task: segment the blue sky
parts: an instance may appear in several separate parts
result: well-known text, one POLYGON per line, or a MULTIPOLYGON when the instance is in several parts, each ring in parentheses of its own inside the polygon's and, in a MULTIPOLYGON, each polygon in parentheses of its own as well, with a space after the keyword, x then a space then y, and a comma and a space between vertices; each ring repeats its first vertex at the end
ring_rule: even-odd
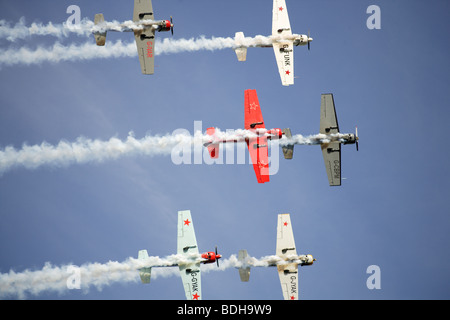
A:
MULTIPOLYGON (((295 86, 282 87, 271 48, 249 48, 246 63, 239 63, 232 49, 157 55, 154 76, 141 75, 137 57, 9 66, 0 66, 0 148, 68 141, 83 137, 105 140, 115 136, 124 140, 132 130, 136 137, 169 133, 181 128, 193 131, 194 121, 202 121, 204 130, 211 125, 224 129, 244 128, 244 89, 256 89, 267 127, 286 128, 305 135, 319 133, 320 93, 333 93, 341 132, 353 132, 357 124, 360 138, 359 152, 351 145, 342 147, 342 187, 329 187, 319 146, 296 146, 293 160, 280 159, 280 167, 269 183, 258 185, 251 165, 173 165, 170 156, 132 156, 109 161, 59 167, 45 166, 35 169, 15 168, 0 176, 0 272, 38 270, 48 261, 55 266, 93 262, 122 261, 146 248, 151 256, 163 257, 176 252, 177 210, 191 209, 200 251, 211 251, 216 244, 225 258, 245 248, 255 258, 275 253, 277 213, 290 213, 298 253, 310 253, 318 260, 313 266, 300 268, 300 299, 450 299, 449 249, 448 150, 446 143, 449 113, 449 26, 447 1, 287 1, 292 31, 313 36, 310 52, 304 47, 295 48, 295 86), (373 3, 381 8, 381 30, 368 30, 366 8, 373 3), (381 271, 381 290, 368 290, 366 267, 377 264, 381 271)), ((156 19, 174 18, 174 39, 199 37, 231 37, 240 30, 247 36, 270 35, 272 1, 154 1, 156 19)), ((32 4, 28 1, 0 2, 0 19, 14 24, 23 16, 27 22, 62 23, 68 18, 67 7, 76 3, 81 9, 81 16, 92 20, 96 13, 103 12, 106 20, 131 20, 133 1, 42 1, 32 4)), ((202 278, 204 299, 283 299, 277 273, 273 268, 253 268, 249 283, 241 283, 236 269, 205 273, 202 278)), ((113 284, 100 290, 70 290, 61 295, 49 292, 27 298, 52 299, 185 299, 180 277, 153 279, 149 286, 137 282, 113 284)), ((56 40, 64 44, 94 42, 93 37, 71 36, 67 38, 36 37, 10 42, 0 38, 0 49, 53 45, 56 40)), ((130 33, 109 33, 106 41, 133 41, 130 33)), ((159 33, 158 38, 169 38, 171 33, 159 33)))

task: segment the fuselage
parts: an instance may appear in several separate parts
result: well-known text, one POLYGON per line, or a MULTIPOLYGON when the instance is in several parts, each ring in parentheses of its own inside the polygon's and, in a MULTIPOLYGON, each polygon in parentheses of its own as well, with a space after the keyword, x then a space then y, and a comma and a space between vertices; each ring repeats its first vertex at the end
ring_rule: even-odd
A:
POLYGON ((265 37, 263 36, 257 36, 253 38, 245 38, 242 32, 237 32, 235 40, 236 47, 273 47, 273 43, 281 43, 281 44, 289 42, 293 42, 293 45, 296 46, 306 45, 314 39, 305 35, 300 34, 282 35, 273 35, 265 37))
POLYGON ((308 255, 301 255, 297 256, 295 255, 291 255, 286 258, 280 257, 277 256, 273 261, 269 261, 268 264, 270 266, 279 266, 285 264, 290 264, 292 263, 297 264, 303 266, 311 265, 313 264, 315 260, 311 254, 306 254, 308 255))
POLYGON ((269 140, 281 139, 283 135, 282 129, 278 128, 270 129, 262 128, 239 130, 232 133, 226 132, 227 133, 216 132, 215 128, 207 128, 207 135, 212 136, 204 139, 208 140, 204 142, 204 146, 211 145, 209 144, 229 143, 245 142, 252 138, 265 137, 269 140))
POLYGON ((98 27, 102 28, 102 31, 107 31, 130 32, 137 32, 152 29, 159 32, 164 31, 170 31, 173 27, 173 23, 169 20, 142 20, 138 21, 127 21, 118 25, 110 25, 106 22, 105 25, 98 25, 98 27))

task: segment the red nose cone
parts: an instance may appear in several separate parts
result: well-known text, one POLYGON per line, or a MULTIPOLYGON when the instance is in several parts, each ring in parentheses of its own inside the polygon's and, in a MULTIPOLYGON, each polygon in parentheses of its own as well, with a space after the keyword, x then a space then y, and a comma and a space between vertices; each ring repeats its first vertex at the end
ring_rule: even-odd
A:
POLYGON ((216 259, 220 259, 222 256, 219 254, 217 254, 216 257, 216 259))

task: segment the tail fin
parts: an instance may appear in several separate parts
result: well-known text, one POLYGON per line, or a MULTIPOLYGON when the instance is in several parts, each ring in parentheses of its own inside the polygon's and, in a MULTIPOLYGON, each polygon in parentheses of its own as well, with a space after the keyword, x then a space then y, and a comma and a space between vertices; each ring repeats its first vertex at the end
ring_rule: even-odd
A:
MULTIPOLYGON (((219 157, 219 144, 209 144, 207 147, 211 158, 216 159, 219 157)), ((208 127, 206 133, 209 135, 213 136, 215 132, 215 128, 214 127, 210 127, 209 129, 208 127)))
MULTIPOLYGON (((294 145, 284 145, 286 146, 282 146, 283 154, 285 159, 293 159, 294 145)), ((292 136, 290 128, 286 128, 282 130, 283 134, 288 138, 291 138, 292 136)))
POLYGON ((238 61, 246 61, 247 49, 248 48, 243 46, 244 34, 243 32, 236 32, 235 37, 235 43, 237 48, 235 48, 236 56, 237 54, 238 61))
MULTIPOLYGON (((151 273, 151 267, 146 267, 139 269, 139 275, 142 282, 142 283, 146 283, 144 284, 150 283, 151 273)), ((148 259, 149 256, 148 255, 147 250, 140 250, 138 254, 138 259, 140 260, 144 260, 148 259)))
MULTIPOLYGON (((96 44, 99 46, 104 46, 106 41, 106 36, 107 32, 105 31, 103 32, 94 32, 94 36, 96 41, 96 44)), ((104 23, 104 18, 103 14, 96 14, 94 20, 95 25, 98 25, 104 23)))
MULTIPOLYGON (((240 278, 242 282, 247 282, 249 281, 250 271, 250 267, 248 266, 244 267, 240 267, 239 269, 239 272, 240 278)), ((240 250, 238 254, 238 261, 242 263, 242 265, 245 265, 246 259, 248 257, 247 250, 240 250)))

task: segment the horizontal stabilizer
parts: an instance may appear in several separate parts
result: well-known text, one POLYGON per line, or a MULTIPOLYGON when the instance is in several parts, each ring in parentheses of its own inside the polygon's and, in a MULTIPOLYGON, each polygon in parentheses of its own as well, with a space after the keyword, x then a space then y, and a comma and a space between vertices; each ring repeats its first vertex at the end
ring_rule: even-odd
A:
MULTIPOLYGON (((96 43, 99 46, 104 46, 106 41, 106 36, 107 32, 105 31, 103 32, 94 32, 94 35, 96 43)), ((104 23, 104 18, 103 14, 96 14, 94 20, 95 25, 101 24, 104 23)))
MULTIPOLYGON (((219 157, 219 144, 209 144, 207 147, 209 153, 211 158, 216 159, 219 157)), ((211 136, 213 136, 215 133, 215 129, 214 127, 210 127, 209 129, 208 127, 206 133, 211 136)))
POLYGON ((242 32, 236 32, 235 37, 235 44, 236 46, 235 51, 239 62, 240 61, 246 61, 247 49, 248 48, 244 46, 244 38, 245 40, 244 33, 242 32))
MULTIPOLYGON (((142 282, 143 283, 148 284, 146 283, 150 283, 151 273, 151 267, 146 267, 139 269, 139 275, 142 282)), ((148 250, 140 250, 138 254, 138 259, 141 260, 145 260, 149 258, 147 251, 148 250)))
MULTIPOLYGON (((282 146, 283 154, 285 159, 292 159, 293 157, 294 145, 284 145, 286 146, 282 146)), ((289 139, 293 137, 292 136, 290 128, 286 128, 282 130, 283 134, 289 139)))
MULTIPOLYGON (((240 278, 242 282, 247 282, 249 281, 250 271, 250 267, 241 267, 240 269, 239 267, 239 272, 240 278)), ((247 250, 240 250, 238 254, 238 261, 244 264, 247 257, 248 257, 247 250)))
POLYGON ((246 61, 247 52, 247 48, 243 47, 239 47, 241 48, 236 48, 235 50, 238 60, 239 61, 241 62, 246 61))

